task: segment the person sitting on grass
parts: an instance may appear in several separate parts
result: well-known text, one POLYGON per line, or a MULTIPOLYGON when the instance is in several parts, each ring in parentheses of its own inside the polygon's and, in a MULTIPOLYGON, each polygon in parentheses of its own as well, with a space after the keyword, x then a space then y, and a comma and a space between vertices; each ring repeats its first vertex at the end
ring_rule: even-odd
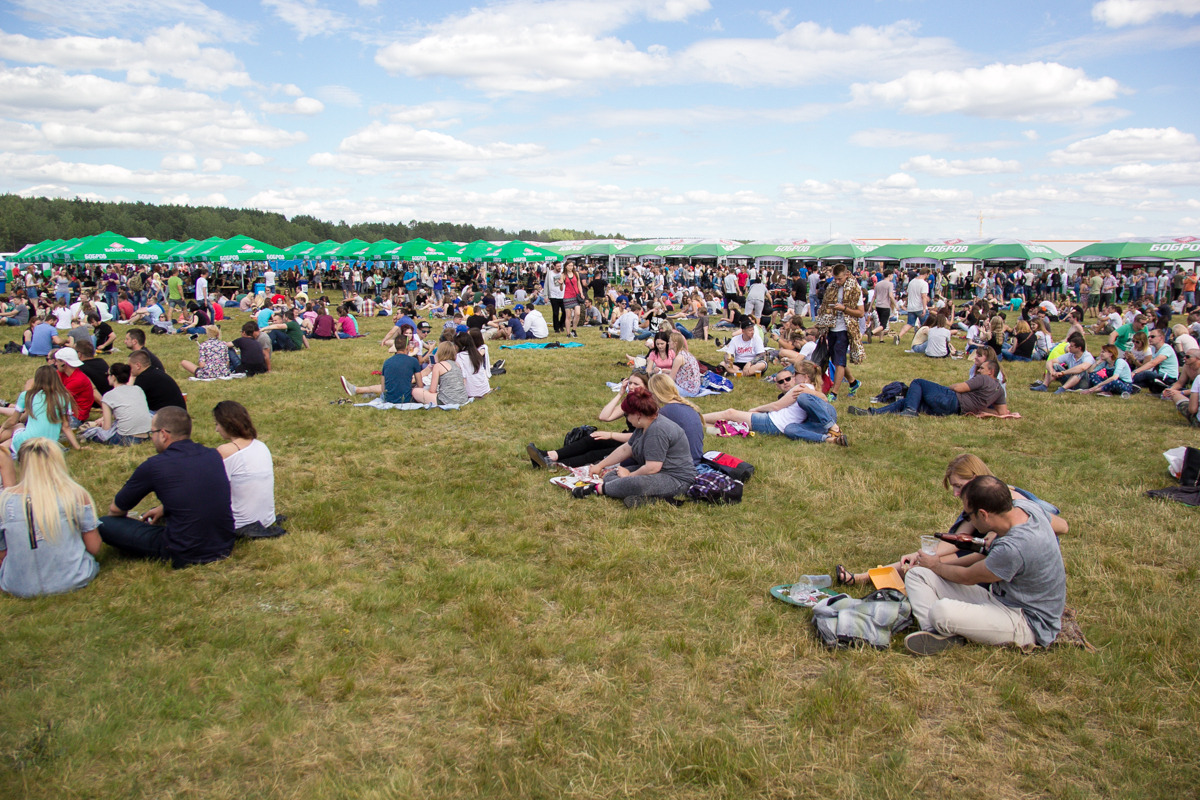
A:
POLYGON ((815 386, 821 379, 819 368, 811 362, 802 362, 796 368, 796 372, 782 371, 775 376, 775 383, 782 391, 776 401, 744 411, 731 408, 703 415, 705 425, 712 425, 719 421, 731 421, 747 424, 752 432, 767 435, 783 435, 790 439, 848 446, 848 439, 838 426, 836 410, 815 386))
POLYGON ((1150 331, 1147 339, 1152 355, 1133 371, 1133 381, 1136 385, 1148 388, 1151 392, 1158 393, 1169 387, 1177 380, 1179 373, 1179 364, 1178 355, 1173 347, 1166 343, 1166 333, 1164 329, 1156 328, 1150 331))
POLYGON ((151 413, 148 407, 145 394, 142 389, 131 383, 131 371, 127 364, 118 362, 109 367, 110 390, 103 395, 101 403, 102 417, 99 421, 82 426, 80 432, 81 438, 99 443, 118 446, 130 446, 142 443, 148 439, 151 422, 151 413))
POLYGON ((47 438, 57 442, 62 435, 76 451, 80 446, 73 432, 71 423, 76 402, 63 383, 59 372, 54 366, 47 364, 37 368, 33 377, 26 384, 16 401, 17 414, 6 416, 0 428, 0 443, 10 443, 10 457, 15 457, 22 443, 31 438, 47 438))
MULTIPOLYGON (((534 467, 550 469, 560 465, 569 468, 589 465, 609 455, 618 447, 628 441, 634 429, 627 424, 625 431, 593 430, 588 435, 575 438, 569 443, 565 442, 561 449, 542 451, 532 442, 527 445, 526 451, 534 467)), ((618 390, 598 414, 598 419, 603 422, 611 422, 623 418, 621 406, 628 392, 638 389, 648 390, 649 376, 644 369, 634 369, 630 376, 622 381, 618 390)))
POLYGON ((1086 349, 1086 344, 1082 335, 1077 333, 1071 333, 1067 339, 1067 351, 1051 363, 1040 381, 1031 384, 1030 390, 1042 392, 1049 391, 1050 382, 1057 381, 1063 384, 1054 394, 1060 394, 1073 389, 1088 388, 1088 371, 1094 363, 1094 358, 1086 349))
POLYGON ((249 320, 242 325, 242 336, 235 339, 229 345, 237 351, 240 362, 240 371, 249 377, 270 372, 270 347, 264 347, 258 338, 259 330, 256 322, 249 320))
POLYGON ((1002 360, 1006 360, 1028 362, 1032 360, 1034 351, 1037 344, 1037 339, 1028 322, 1022 319, 1017 322, 1013 338, 1002 347, 1000 355, 1002 360))
POLYGON ((192 421, 185 409, 170 405, 154 414, 150 431, 157 453, 138 466, 112 502, 108 514, 99 520, 100 536, 105 543, 132 557, 169 561, 175 569, 220 560, 230 556, 235 539, 229 480, 220 454, 191 440, 192 421), (155 494, 160 504, 134 519, 128 513, 150 493, 155 494))
POLYGON ((207 338, 199 342, 198 362, 194 363, 188 360, 181 360, 180 365, 184 370, 192 376, 202 380, 206 380, 226 377, 231 373, 230 358, 230 347, 220 339, 220 329, 213 324, 205 328, 207 338))
POLYGON ((768 367, 765 345, 758 334, 754 321, 749 316, 743 315, 738 318, 739 335, 731 338, 720 350, 726 354, 724 364, 727 369, 737 369, 744 375, 749 376, 763 373, 768 367))
POLYGON ((915 417, 922 413, 937 416, 965 415, 994 410, 1000 414, 1005 393, 997 377, 997 362, 989 359, 978 366, 975 375, 965 382, 944 386, 925 379, 916 379, 911 383, 905 396, 878 409, 848 408, 849 413, 859 416, 893 414, 908 417, 915 417))
POLYGON ((389 343, 397 349, 383 364, 381 382, 375 385, 358 386, 349 382, 344 376, 340 377, 341 384, 346 393, 352 397, 361 394, 381 394, 383 402, 393 404, 406 404, 414 402, 412 390, 415 376, 421 371, 420 361, 408 353, 409 345, 407 334, 399 334, 389 343))
POLYGON ((287 533, 276 524, 282 519, 275 514, 273 461, 269 448, 259 439, 247 409, 239 402, 226 400, 218 403, 212 410, 216 432, 225 442, 216 448, 221 455, 229 482, 235 536, 241 538, 269 538, 287 533))
MULTIPOLYGON (((94 502, 87 491, 70 477, 60 445, 53 439, 35 437, 24 441, 16 455, 21 469, 21 481, 17 482, 14 474, 5 476, 4 490, 0 495, 0 509, 4 522, 0 529, 0 591, 14 596, 27 598, 67 592, 86 587, 98 573, 99 566, 94 557, 99 551, 101 542, 94 502)), ((7 471, 12 472, 10 460, 7 471)))
POLYGON ((648 391, 636 388, 622 400, 621 409, 628 423, 635 429, 630 439, 601 461, 588 467, 590 475, 601 478, 599 483, 578 487, 571 492, 577 499, 598 495, 621 499, 628 508, 663 499, 671 499, 684 494, 695 480, 696 472, 687 435, 678 425, 659 413, 659 405, 648 391), (618 465, 630 460, 632 469, 618 465))
MULTIPOLYGON (((977 476, 994 474, 982 459, 971 453, 963 453, 950 460, 943 477, 943 485, 955 498, 959 497, 964 486, 977 476)), ((1057 536, 1065 535, 1069 530, 1069 524, 1061 517, 1059 508, 1022 488, 1009 485, 1013 500, 1022 497, 1039 504, 1051 517, 1051 524, 1057 536)), ((836 584, 844 586, 860 586, 870 580, 869 572, 852 573, 840 564, 835 567, 836 584)), ((939 540, 936 553, 937 557, 943 560, 952 560, 968 554, 970 550, 962 549, 951 543, 939 540)), ((960 512, 947 531, 951 534, 965 534, 974 536, 977 532, 968 518, 960 512)), ((902 578, 908 570, 917 563, 918 550, 901 556, 897 561, 885 566, 895 568, 902 578)))
POLYGON ((1126 360, 1120 357, 1118 347, 1113 344, 1106 344, 1102 346, 1099 358, 1088 375, 1090 387, 1080 392, 1086 394, 1098 394, 1104 397, 1109 397, 1116 394, 1126 398, 1138 390, 1132 382, 1131 370, 1126 360))
POLYGON ((421 404, 452 405, 461 405, 467 403, 468 399, 464 376, 456 361, 458 350, 452 341, 443 341, 438 344, 434 354, 434 363, 422 371, 412 392, 414 401, 421 404), (426 378, 430 380, 427 388, 423 385, 426 378))
POLYGON ((1163 391, 1162 397, 1174 403, 1177 409, 1189 424, 1194 427, 1200 427, 1198 416, 1200 409, 1200 348, 1193 348, 1187 351, 1183 367, 1178 380, 1169 388, 1163 391))
POLYGON ((951 332, 948 318, 939 312, 932 320, 928 328, 922 328, 926 333, 924 341, 920 343, 914 343, 911 348, 914 353, 921 353, 931 358, 945 358, 956 354, 956 350, 951 343, 951 332))
POLYGON ((665 373, 660 372, 649 377, 649 391, 659 406, 659 414, 676 423, 684 432, 688 439, 690 451, 695 465, 699 466, 703 461, 705 427, 698 407, 689 400, 681 396, 673 380, 665 373))
POLYGON ((970 641, 991 645, 1050 646, 1059 635, 1066 598, 1066 572, 1050 515, 1039 504, 1021 497, 1014 501, 1009 486, 993 476, 979 476, 965 485, 960 494, 964 515, 990 543, 987 553, 973 553, 947 563, 935 554, 918 553, 916 565, 905 575, 905 589, 920 630, 905 637, 905 648, 916 655, 932 655, 970 641))
POLYGON ((277 312, 272 315, 270 324, 261 329, 268 333, 271 343, 272 349, 276 351, 297 351, 309 348, 308 340, 301 325, 295 319, 295 312, 292 308, 282 312, 277 312))

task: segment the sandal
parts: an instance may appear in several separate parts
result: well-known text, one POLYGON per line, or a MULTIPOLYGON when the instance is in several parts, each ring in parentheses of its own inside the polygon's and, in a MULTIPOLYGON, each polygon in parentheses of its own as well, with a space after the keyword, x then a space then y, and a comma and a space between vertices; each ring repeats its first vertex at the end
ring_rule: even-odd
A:
POLYGON ((845 569, 844 566, 839 564, 835 569, 836 579, 838 586, 852 586, 856 585, 856 576, 845 569))
POLYGON ((826 440, 828 441, 842 447, 848 447, 848 438, 846 434, 840 432, 836 434, 832 434, 833 438, 826 440))

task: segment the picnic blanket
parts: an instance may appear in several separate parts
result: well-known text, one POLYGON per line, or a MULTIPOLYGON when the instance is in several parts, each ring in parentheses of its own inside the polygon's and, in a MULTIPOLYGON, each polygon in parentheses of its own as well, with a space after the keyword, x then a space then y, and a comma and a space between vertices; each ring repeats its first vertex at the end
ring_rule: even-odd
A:
POLYGON ((523 342, 523 343, 511 345, 501 345, 499 349, 550 349, 583 347, 585 344, 578 342, 523 342))
POLYGON ((370 402, 352 404, 356 407, 365 407, 383 410, 395 410, 408 411, 432 409, 451 410, 458 410, 464 405, 471 403, 475 398, 468 399, 467 403, 459 404, 438 405, 434 404, 406 403, 398 404, 386 403, 380 398, 376 398, 370 402))
POLYGON ((248 377, 245 373, 232 373, 229 375, 220 377, 208 378, 198 378, 193 376, 189 378, 190 381, 205 382, 210 382, 220 380, 230 380, 248 377))

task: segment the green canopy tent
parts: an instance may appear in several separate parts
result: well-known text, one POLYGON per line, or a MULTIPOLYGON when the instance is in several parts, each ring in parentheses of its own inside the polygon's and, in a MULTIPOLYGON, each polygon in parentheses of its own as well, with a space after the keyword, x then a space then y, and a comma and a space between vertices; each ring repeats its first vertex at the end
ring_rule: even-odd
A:
POLYGON ((478 261, 483 254, 504 243, 499 242, 495 243, 482 240, 476 240, 461 247, 459 255, 463 261, 470 262, 478 261))
POLYGON ((979 246, 980 250, 974 254, 976 259, 986 261, 1010 261, 1014 262, 1049 261, 1063 258, 1062 254, 1056 250, 1047 246, 1023 240, 1000 238, 995 239, 977 240, 970 242, 970 246, 979 246))
POLYGON ((1104 241, 1087 245, 1068 256, 1070 261, 1085 262, 1110 261, 1138 261, 1153 262, 1176 261, 1193 261, 1200 260, 1200 238, 1189 236, 1176 237, 1147 237, 1104 241))
POLYGON ((78 241, 77 239, 68 240, 58 239, 52 240, 45 240, 39 243, 28 246, 9 259, 10 261, 26 263, 41 260, 43 256, 67 244, 72 244, 78 241))
POLYGON ((107 262, 156 262, 163 258, 159 249, 155 244, 138 242, 110 231, 84 238, 72 246, 55 252, 55 260, 78 263, 107 262))
POLYGON ((878 249, 878 245, 869 244, 861 240, 844 238, 834 238, 821 241, 814 245, 808 257, 824 260, 853 260, 862 258, 878 249))
POLYGON ((812 241, 804 239, 781 239, 777 240, 769 240, 753 241, 738 247, 727 254, 731 258, 777 258, 781 259, 798 258, 811 258, 810 252, 815 245, 812 241))
POLYGON ((192 252, 188 257, 191 261, 216 261, 225 262, 281 260, 287 258, 288 254, 280 248, 243 235, 238 235, 192 252))
POLYGON ((881 245, 863 256, 866 260, 879 261, 894 261, 928 263, 938 263, 949 260, 976 260, 983 245, 973 245, 961 239, 915 239, 881 245))
POLYGON ((650 239, 633 243, 622 249, 621 254, 642 257, 648 256, 660 258, 715 258, 727 255, 743 245, 740 241, 724 239, 650 239))
POLYGON ((561 259, 560 255, 546 248, 518 240, 514 240, 497 246, 479 256, 478 260, 485 262, 521 263, 532 262, 557 261, 561 259))
POLYGON ((282 249, 292 259, 302 259, 307 257, 313 250, 316 246, 315 244, 307 241, 301 241, 282 249))
POLYGON ((337 247, 321 254, 321 257, 337 260, 362 260, 362 254, 370 247, 370 243, 356 238, 344 243, 337 247))
POLYGON ((192 240, 183 244, 168 255, 170 261, 177 262, 181 262, 189 260, 192 255, 201 250, 209 248, 224 241, 224 238, 214 236, 200 241, 192 240))
POLYGON ((390 247, 381 250, 376 253, 374 246, 369 252, 375 257, 396 261, 422 262, 427 261, 443 261, 458 260, 458 253, 450 253, 447 248, 422 238, 417 238, 400 244, 390 241, 390 247))

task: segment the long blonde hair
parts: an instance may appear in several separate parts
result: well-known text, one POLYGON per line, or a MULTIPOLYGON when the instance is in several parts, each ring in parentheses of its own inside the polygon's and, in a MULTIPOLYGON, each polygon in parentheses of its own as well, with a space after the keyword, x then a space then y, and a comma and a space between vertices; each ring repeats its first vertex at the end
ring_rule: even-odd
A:
POLYGON ((648 385, 651 393, 659 403, 660 407, 669 403, 680 403, 690 407, 699 413, 699 409, 695 404, 681 396, 673 379, 667 373, 659 372, 650 377, 648 385))
POLYGON ((677 355, 686 351, 690 351, 685 337, 677 331, 672 331, 669 337, 669 346, 677 355))
POLYGON ((981 475, 993 476, 993 474, 989 467, 976 455, 969 453, 963 453, 952 459, 946 469, 943 482, 944 488, 949 488, 951 476, 966 480, 970 480, 981 475))
POLYGON ((18 452, 18 462, 22 471, 21 481, 12 487, 3 489, 0 500, 6 502, 10 495, 28 496, 34 523, 38 532, 48 541, 56 542, 63 533, 62 522, 63 516, 76 531, 81 529, 81 513, 84 506, 95 506, 88 491, 70 477, 61 448, 56 442, 44 437, 34 437, 23 442, 18 452))
POLYGON ((449 341, 441 341, 438 345, 435 351, 435 362, 439 363, 447 361, 454 361, 459 351, 453 342, 449 341))

